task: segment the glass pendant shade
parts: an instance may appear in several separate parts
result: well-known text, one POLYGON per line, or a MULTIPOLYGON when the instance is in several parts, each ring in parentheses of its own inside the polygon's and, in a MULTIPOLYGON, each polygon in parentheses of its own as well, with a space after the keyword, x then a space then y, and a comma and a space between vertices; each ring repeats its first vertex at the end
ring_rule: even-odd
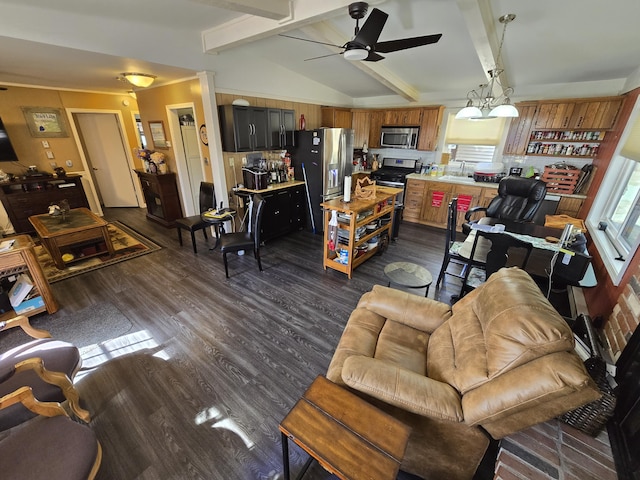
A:
POLYGON ((478 117, 482 117, 482 111, 477 107, 469 104, 459 111, 457 113, 455 117, 457 119, 469 119, 478 117))
POLYGON ((488 117, 518 117, 519 113, 516 107, 510 104, 503 104, 498 106, 497 106, 490 111, 488 117))

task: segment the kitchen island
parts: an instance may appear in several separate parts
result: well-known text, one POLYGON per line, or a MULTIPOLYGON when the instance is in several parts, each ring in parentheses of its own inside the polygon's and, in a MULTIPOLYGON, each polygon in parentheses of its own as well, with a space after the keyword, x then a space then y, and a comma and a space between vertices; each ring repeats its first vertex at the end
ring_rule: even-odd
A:
POLYGON ((236 195, 242 199, 246 199, 255 194, 260 194, 265 200, 261 232, 261 241, 267 241, 303 228, 305 221, 305 183, 301 181, 290 181, 271 185, 266 189, 255 190, 242 188, 235 191, 236 195))
MULTIPOLYGON (((498 183, 476 182, 472 178, 452 175, 440 176, 433 176, 421 174, 411 174, 406 177, 405 207, 403 217, 404 221, 443 228, 447 227, 447 215, 448 203, 453 198, 458 196, 459 204, 457 223, 459 231, 464 220, 464 216, 469 207, 480 206, 486 207, 498 193, 498 183)), ((551 193, 554 197, 559 197, 558 205, 555 213, 577 217, 586 195, 551 193)))
POLYGON ((357 198, 353 195, 350 202, 343 202, 343 196, 320 204, 324 209, 324 241, 323 264, 324 269, 330 268, 346 274, 351 278, 353 270, 384 247, 385 235, 387 243, 390 238, 393 221, 395 201, 396 195, 401 193, 402 189, 389 187, 373 186, 364 188, 365 192, 372 190, 376 193, 369 198, 357 198), (333 250, 329 243, 329 223, 334 211, 340 214, 338 228, 344 230, 347 242, 337 242, 333 250), (372 242, 377 237, 378 242, 372 242), (359 233, 364 229, 365 234, 359 233))

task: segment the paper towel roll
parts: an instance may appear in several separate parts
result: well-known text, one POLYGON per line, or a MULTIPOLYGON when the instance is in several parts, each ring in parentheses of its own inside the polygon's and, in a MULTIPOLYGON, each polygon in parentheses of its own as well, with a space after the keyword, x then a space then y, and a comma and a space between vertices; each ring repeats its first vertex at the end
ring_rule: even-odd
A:
POLYGON ((350 202, 352 180, 352 177, 350 176, 345 176, 344 181, 344 190, 343 201, 346 202, 350 202))

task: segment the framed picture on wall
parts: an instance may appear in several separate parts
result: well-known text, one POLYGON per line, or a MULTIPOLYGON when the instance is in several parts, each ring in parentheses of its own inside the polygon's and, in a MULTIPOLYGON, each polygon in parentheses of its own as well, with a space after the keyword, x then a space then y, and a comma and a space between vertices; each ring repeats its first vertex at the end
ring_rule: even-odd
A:
POLYGON ((163 122, 161 121, 150 121, 148 122, 151 135, 153 142, 155 148, 168 148, 167 142, 164 129, 163 122))
POLYGON ((62 109, 46 107, 21 107, 28 127, 30 132, 33 137, 47 137, 51 138, 62 137, 68 137, 66 120, 62 109))

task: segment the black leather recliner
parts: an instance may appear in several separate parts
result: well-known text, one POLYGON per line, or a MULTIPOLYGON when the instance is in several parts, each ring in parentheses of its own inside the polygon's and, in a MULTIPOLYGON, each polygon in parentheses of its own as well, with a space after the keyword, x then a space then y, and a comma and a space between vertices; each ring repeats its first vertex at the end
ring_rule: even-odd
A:
POLYGON ((531 222, 546 196, 546 183, 532 178, 509 176, 501 180, 498 187, 498 194, 487 207, 472 207, 465 213, 465 222, 462 227, 464 233, 468 234, 471 230, 471 225, 478 220, 472 220, 473 215, 479 212, 485 212, 485 216, 504 220, 522 222, 531 222))

